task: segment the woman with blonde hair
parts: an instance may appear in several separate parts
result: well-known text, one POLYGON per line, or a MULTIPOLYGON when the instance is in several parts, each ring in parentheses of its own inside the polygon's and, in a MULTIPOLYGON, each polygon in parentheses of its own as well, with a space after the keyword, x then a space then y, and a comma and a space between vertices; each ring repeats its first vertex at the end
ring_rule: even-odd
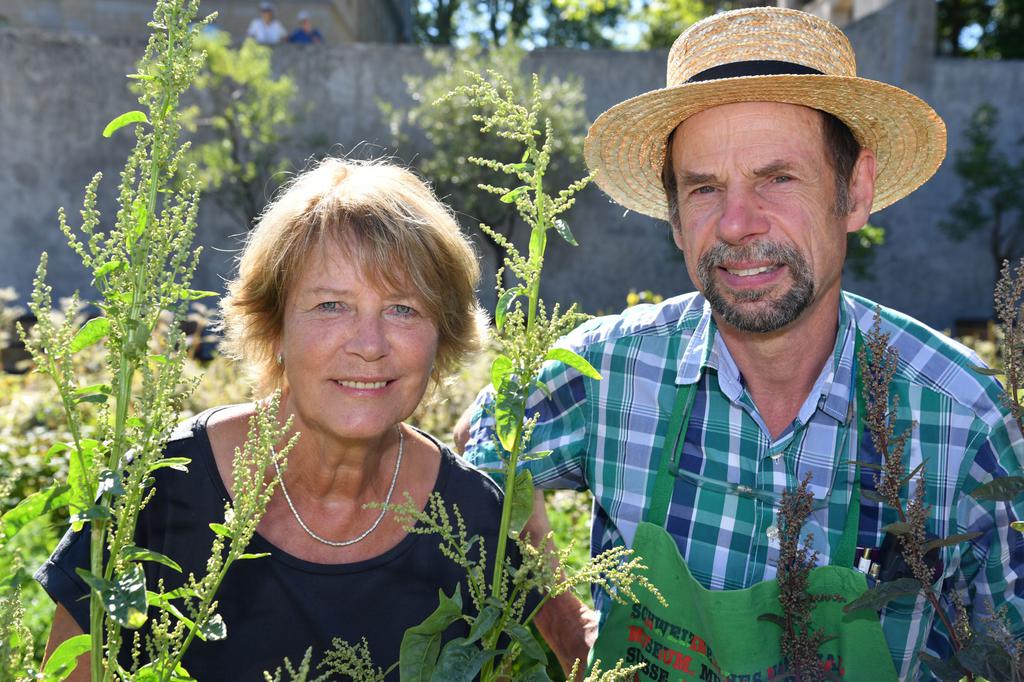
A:
MULTIPOLYGON (((259 679, 288 657, 297 662, 311 645, 318 658, 336 637, 356 642, 365 636, 377 665, 385 668, 397 660, 402 634, 437 608, 439 588, 449 594, 464 577, 459 567, 439 553, 437 536, 410 534, 381 504, 402 502, 406 495, 421 509, 434 491, 463 510, 469 532, 494 542, 500 518, 500 493, 487 477, 464 463, 430 435, 404 424, 428 391, 481 343, 484 316, 474 295, 480 272, 474 254, 452 215, 411 172, 386 163, 328 159, 297 178, 265 211, 240 254, 238 272, 222 302, 225 351, 248 368, 261 399, 280 388, 282 420, 294 414, 294 430, 301 434, 284 470, 266 472, 280 482, 248 550, 271 556, 234 565, 217 596, 229 636, 221 642, 195 642, 182 663, 197 680, 259 679)), ((170 439, 166 454, 192 458, 189 474, 160 470, 155 495, 140 517, 138 545, 173 557, 188 572, 201 573, 212 538, 208 523, 220 520, 231 491, 233 453, 244 441, 254 403, 212 408, 181 426, 170 439)), ((88 589, 73 570, 88 563, 89 535, 69 533, 37 576, 58 605, 49 647, 88 628, 88 589)), ((153 563, 146 580, 180 584, 181 575, 153 563)), ((456 626, 446 636, 459 636, 456 626)))

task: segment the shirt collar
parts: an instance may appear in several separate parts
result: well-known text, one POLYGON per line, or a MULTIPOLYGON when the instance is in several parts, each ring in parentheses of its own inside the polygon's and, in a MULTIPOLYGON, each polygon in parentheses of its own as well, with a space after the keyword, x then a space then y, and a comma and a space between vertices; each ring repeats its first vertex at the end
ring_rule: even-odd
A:
MULTIPOLYGON (((818 408, 838 421, 845 424, 852 416, 851 404, 853 396, 855 346, 856 332, 852 310, 852 303, 844 293, 840 298, 838 331, 831 361, 824 366, 798 415, 797 420, 805 424, 818 408)), ((697 383, 707 368, 718 371, 719 386, 731 401, 738 402, 743 390, 740 372, 720 335, 712 317, 710 305, 705 299, 702 314, 680 355, 677 364, 676 385, 687 385, 697 383)))

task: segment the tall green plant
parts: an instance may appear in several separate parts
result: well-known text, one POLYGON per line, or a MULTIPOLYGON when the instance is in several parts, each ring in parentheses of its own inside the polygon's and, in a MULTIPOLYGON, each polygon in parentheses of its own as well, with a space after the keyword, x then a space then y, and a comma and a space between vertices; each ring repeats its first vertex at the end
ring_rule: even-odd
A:
MULTIPOLYGON (((189 288, 199 252, 192 249, 198 206, 194 169, 183 164, 187 146, 180 145, 179 99, 196 77, 204 56, 191 48, 206 21, 195 22, 199 0, 157 0, 148 45, 135 74, 141 109, 117 116, 102 132, 105 137, 134 125, 136 144, 122 172, 118 197, 119 209, 109 228, 102 225, 97 205, 99 174, 86 186, 81 227, 71 227, 60 210, 60 228, 86 268, 92 272, 102 314, 79 328, 72 315, 52 315, 52 289, 46 282, 46 253, 41 257, 30 305, 39 322, 31 335, 21 333, 38 371, 53 379, 67 418, 69 440, 53 446, 48 454, 66 453, 69 460, 68 478, 30 496, 1 518, 0 543, 5 544, 32 520, 57 508, 67 507, 73 529, 90 532, 90 566, 77 572, 90 588, 89 634, 71 638, 56 649, 43 671, 47 679, 62 679, 73 670, 78 654, 90 652, 92 680, 138 679, 153 680, 188 679, 180 661, 194 638, 217 639, 226 636, 226 625, 215 611, 214 593, 233 562, 252 557, 244 552, 273 490, 263 474, 275 456, 273 447, 290 426, 277 424, 275 399, 253 418, 249 440, 235 457, 235 502, 226 506, 224 522, 211 525, 215 535, 206 574, 184 576, 180 589, 148 591, 142 563, 151 560, 181 571, 173 559, 134 544, 138 515, 152 495, 153 472, 167 467, 185 468, 188 459, 164 457, 163 450, 183 403, 197 382, 184 378, 186 341, 177 324, 159 324, 168 310, 179 321, 191 301, 211 294, 189 288), (81 386, 75 363, 76 353, 101 342, 105 347, 106 380, 81 386), (123 669, 120 655, 127 632, 134 631, 132 648, 146 652, 149 661, 123 669), (99 409, 95 433, 84 431, 83 409, 99 409), (140 639, 142 625, 149 625, 144 643, 140 639)), ((0 600, 0 621, 5 631, 18 631, 5 624, 16 621, 17 599, 0 600)))

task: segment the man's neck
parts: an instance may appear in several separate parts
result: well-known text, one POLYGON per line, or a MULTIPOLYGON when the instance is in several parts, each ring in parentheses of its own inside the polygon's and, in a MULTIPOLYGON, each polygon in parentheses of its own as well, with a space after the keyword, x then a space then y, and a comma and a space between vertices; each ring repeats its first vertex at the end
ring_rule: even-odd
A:
POLYGON ((714 315, 718 330, 737 366, 752 398, 773 439, 777 438, 794 420, 833 351, 838 329, 839 292, 828 301, 817 300, 799 319, 782 329, 768 334, 742 331, 730 325, 714 315))

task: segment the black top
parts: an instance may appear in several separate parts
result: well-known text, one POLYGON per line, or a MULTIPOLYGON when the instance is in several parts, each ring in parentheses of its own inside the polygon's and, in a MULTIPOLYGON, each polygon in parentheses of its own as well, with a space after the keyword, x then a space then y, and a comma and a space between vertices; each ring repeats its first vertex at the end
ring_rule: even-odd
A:
MULTIPOLYGON (((249 544, 248 553, 270 552, 270 557, 236 562, 229 570, 217 594, 218 610, 227 625, 227 639, 215 642, 193 641, 182 663, 197 680, 263 680, 262 672, 280 667, 286 656, 296 665, 311 645, 315 664, 336 636, 355 644, 366 637, 376 666, 386 668, 397 661, 404 630, 423 621, 438 605, 438 589, 450 595, 456 583, 462 582, 463 603, 471 607, 464 571, 439 552, 439 536, 408 534, 397 546, 374 558, 349 564, 315 564, 287 554, 256 533, 249 544)), ((223 521, 224 503, 230 498, 217 469, 206 428, 211 409, 178 427, 166 447, 166 456, 192 458, 188 474, 166 468, 154 472, 157 492, 140 515, 136 544, 169 556, 183 567, 183 575, 155 562, 144 563, 150 590, 163 578, 166 590, 179 586, 189 572, 202 575, 214 536, 207 524, 223 521)), ((448 507, 459 506, 470 537, 477 533, 486 539, 488 557, 493 557, 501 509, 501 492, 489 478, 435 441, 441 453, 441 464, 434 490, 442 495, 448 507)), ((68 530, 53 554, 34 576, 52 597, 71 613, 84 632, 89 630, 88 588, 74 570, 89 565, 89 528, 78 533, 68 530)), ((446 631, 446 640, 468 634, 462 621, 446 631)), ((122 648, 122 655, 130 650, 130 638, 122 648)), ((398 679, 397 668, 388 679, 398 679)))

